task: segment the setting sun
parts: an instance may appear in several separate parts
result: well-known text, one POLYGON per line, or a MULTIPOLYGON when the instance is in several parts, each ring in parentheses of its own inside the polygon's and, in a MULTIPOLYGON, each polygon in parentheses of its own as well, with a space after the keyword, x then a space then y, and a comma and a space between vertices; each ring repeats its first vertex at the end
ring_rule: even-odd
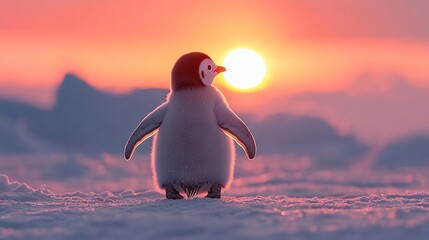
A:
POLYGON ((245 90, 249 89, 254 88, 261 84, 265 77, 266 73, 266 67, 265 63, 261 57, 255 51, 248 49, 238 49, 229 53, 224 59, 223 64, 227 69, 227 70, 224 74, 227 83, 236 88, 245 90))

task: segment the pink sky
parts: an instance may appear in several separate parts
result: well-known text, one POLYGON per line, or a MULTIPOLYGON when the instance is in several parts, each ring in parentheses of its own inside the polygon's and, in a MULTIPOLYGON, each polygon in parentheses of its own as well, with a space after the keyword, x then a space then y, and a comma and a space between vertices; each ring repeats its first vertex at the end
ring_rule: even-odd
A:
MULTIPOLYGON (((314 0, 296 1, 244 1, 129 1, 125 4, 117 1, 59 1, 51 0, 29 1, 0 1, 0 97, 18 99, 44 106, 52 105, 56 88, 66 72, 76 73, 95 87, 116 91, 121 91, 133 88, 158 87, 168 88, 171 68, 178 57, 186 52, 198 50, 208 53, 219 64, 228 52, 239 47, 247 47, 259 52, 267 63, 268 71, 265 86, 255 93, 232 94, 231 98, 240 99, 236 105, 243 110, 258 109, 258 103, 309 91, 314 92, 353 91, 353 79, 363 72, 372 71, 388 74, 395 73, 405 76, 410 82, 419 86, 429 86, 428 64, 429 60, 429 2, 424 0, 406 0, 354 1, 349 0, 319 1, 314 0)), ((214 84, 224 88, 226 82, 219 77, 214 84)))

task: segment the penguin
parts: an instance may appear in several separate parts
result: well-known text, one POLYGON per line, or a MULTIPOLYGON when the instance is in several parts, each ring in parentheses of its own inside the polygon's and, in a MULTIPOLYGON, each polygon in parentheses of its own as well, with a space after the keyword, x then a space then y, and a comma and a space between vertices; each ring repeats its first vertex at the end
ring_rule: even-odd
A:
POLYGON ((126 161, 131 158, 137 146, 150 137, 154 136, 151 155, 151 164, 156 190, 164 192, 167 199, 182 199, 184 193, 189 199, 201 193, 207 193, 206 198, 221 198, 222 189, 230 187, 233 177, 233 170, 235 162, 235 155, 234 140, 242 147, 249 159, 254 159, 256 152, 256 142, 248 127, 230 108, 223 94, 212 84, 216 76, 220 73, 226 71, 225 67, 217 66, 209 56, 200 52, 192 52, 182 56, 177 60, 172 69, 170 91, 165 102, 148 114, 140 123, 127 141, 124 152, 126 161))

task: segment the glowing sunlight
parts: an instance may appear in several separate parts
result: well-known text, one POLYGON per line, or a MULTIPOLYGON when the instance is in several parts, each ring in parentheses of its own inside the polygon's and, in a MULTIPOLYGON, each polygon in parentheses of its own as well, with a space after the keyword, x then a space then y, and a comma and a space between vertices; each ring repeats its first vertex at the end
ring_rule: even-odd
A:
POLYGON ((267 69, 265 63, 258 53, 252 50, 248 49, 236 49, 228 54, 225 58, 223 64, 228 70, 223 74, 228 84, 238 89, 246 90, 255 88, 261 84, 264 79, 266 75, 267 69))

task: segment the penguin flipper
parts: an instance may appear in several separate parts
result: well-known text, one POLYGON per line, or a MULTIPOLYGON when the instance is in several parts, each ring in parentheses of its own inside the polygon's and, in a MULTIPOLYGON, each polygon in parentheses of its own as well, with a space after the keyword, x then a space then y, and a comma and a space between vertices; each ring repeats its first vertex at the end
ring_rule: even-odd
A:
POLYGON ((132 156, 134 152, 138 145, 148 138, 155 134, 162 123, 165 115, 167 111, 167 103, 164 103, 156 108, 145 117, 131 135, 129 139, 126 144, 125 149, 124 155, 126 160, 129 160, 132 156))
POLYGON ((224 103, 218 103, 215 107, 215 111, 214 111, 218 125, 231 137, 242 147, 246 154, 249 159, 254 159, 256 152, 256 145, 255 140, 252 134, 248 128, 242 120, 224 103))

